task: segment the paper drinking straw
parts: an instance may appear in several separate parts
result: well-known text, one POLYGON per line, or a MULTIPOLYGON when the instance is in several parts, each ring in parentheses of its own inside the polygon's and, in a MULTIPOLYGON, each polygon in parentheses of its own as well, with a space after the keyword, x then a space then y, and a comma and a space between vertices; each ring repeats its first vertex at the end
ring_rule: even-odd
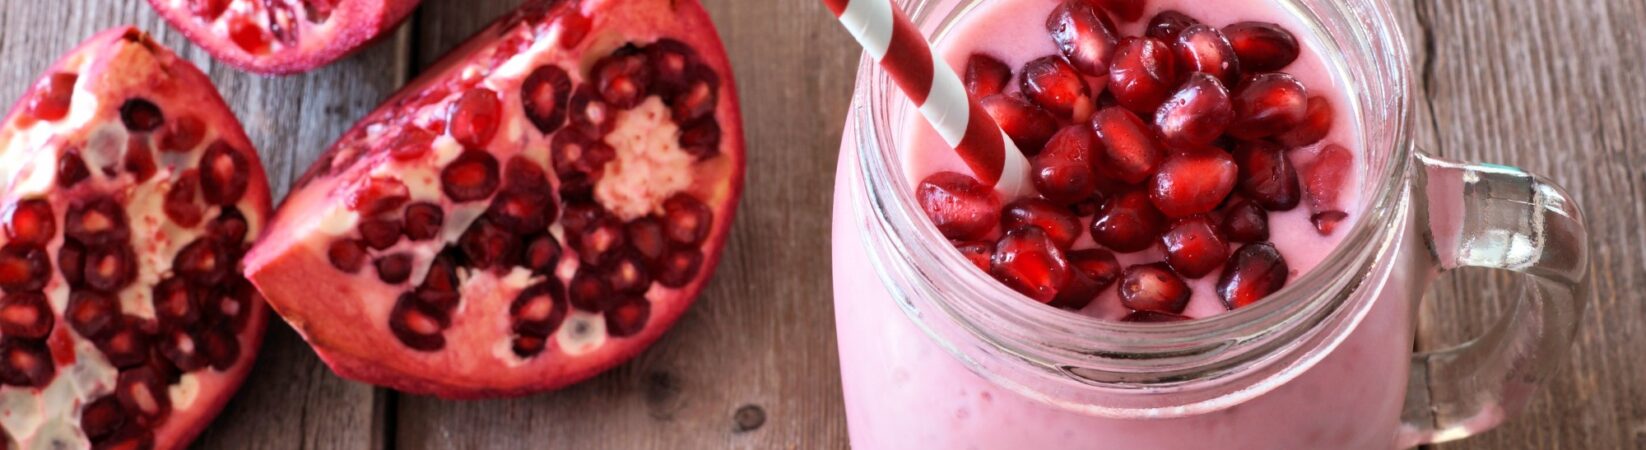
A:
POLYGON ((1030 166, 1023 154, 965 89, 958 75, 940 55, 935 54, 919 30, 891 0, 822 0, 841 23, 894 80, 931 125, 983 183, 992 185, 1009 200, 1029 192, 1028 171, 1030 166))

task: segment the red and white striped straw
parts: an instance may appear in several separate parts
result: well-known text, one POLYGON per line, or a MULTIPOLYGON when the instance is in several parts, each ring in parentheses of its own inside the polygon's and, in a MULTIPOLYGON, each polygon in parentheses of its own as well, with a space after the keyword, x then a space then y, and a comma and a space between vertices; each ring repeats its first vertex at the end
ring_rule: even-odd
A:
POLYGON ((1029 193, 1028 173, 1030 165, 1023 154, 965 89, 959 76, 940 55, 935 54, 921 32, 891 0, 822 0, 841 23, 902 89, 936 131, 957 153, 983 183, 992 185, 1009 200, 1029 193))

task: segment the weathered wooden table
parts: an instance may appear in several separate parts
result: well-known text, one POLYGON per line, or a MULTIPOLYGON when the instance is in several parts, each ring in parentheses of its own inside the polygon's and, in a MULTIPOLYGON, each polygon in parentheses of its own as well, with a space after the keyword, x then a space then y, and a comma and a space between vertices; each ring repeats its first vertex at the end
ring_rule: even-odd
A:
MULTIPOLYGON (((828 262, 831 186, 839 134, 860 52, 816 0, 706 0, 736 65, 749 145, 748 190, 718 276, 698 304, 663 341, 627 365, 567 390, 515 400, 455 402, 405 395, 339 379, 324 366, 290 329, 276 322, 252 378, 198 443, 198 448, 408 448, 844 448, 846 432, 839 393, 828 262)), ((1491 434, 1438 448, 1646 449, 1646 273, 1641 256, 1646 245, 1646 137, 1646 0, 1496 0, 1462 1, 1399 0, 1421 74, 1418 143, 1443 156, 1515 164, 1561 181, 1586 205, 1595 248, 1589 313, 1561 378, 1540 394, 1528 413, 1491 434)), ((140 0, 0 0, 0 102, 9 104, 60 54, 97 30, 134 22, 210 73, 262 152, 278 195, 349 124, 446 50, 517 2, 510 0, 429 0, 395 36, 349 59, 310 74, 277 79, 247 75, 216 63, 169 28, 140 0)), ((1480 333, 1500 311, 1499 303, 1474 301, 1473 293, 1497 291, 1503 281, 1490 274, 1468 272, 1441 283, 1424 309, 1420 347, 1439 347, 1480 333)))

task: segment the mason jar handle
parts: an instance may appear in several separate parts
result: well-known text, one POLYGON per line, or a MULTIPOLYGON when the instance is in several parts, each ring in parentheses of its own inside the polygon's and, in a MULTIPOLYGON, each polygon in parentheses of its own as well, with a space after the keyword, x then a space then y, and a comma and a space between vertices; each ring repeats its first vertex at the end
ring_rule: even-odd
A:
POLYGON ((1583 311, 1588 251, 1587 233, 1580 210, 1563 189, 1542 178, 1512 167, 1452 161, 1417 152, 1416 214, 1427 214, 1430 248, 1440 271, 1469 267, 1497 269, 1523 274, 1524 293, 1518 296, 1506 314, 1483 335, 1456 348, 1414 355, 1400 438, 1403 447, 1449 441, 1477 434, 1493 427, 1522 410, 1535 392, 1563 361, 1583 311))

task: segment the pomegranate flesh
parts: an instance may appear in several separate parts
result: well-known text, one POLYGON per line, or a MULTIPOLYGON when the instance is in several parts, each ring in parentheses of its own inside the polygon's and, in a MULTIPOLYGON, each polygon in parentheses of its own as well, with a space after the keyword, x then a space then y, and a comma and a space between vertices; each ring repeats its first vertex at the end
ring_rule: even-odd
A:
POLYGON ((660 337, 694 301, 713 271, 728 234, 741 187, 744 153, 740 116, 729 63, 705 11, 694 0, 533 1, 479 33, 360 122, 312 166, 277 212, 263 240, 246 255, 246 275, 340 376, 411 392, 454 398, 513 396, 557 388, 586 379, 631 358, 660 337))
POLYGON ((420 0, 148 0, 149 4, 173 27, 216 58, 243 70, 264 74, 295 74, 323 66, 343 57, 384 36, 408 16, 420 0))
POLYGON ((184 448, 213 419, 245 378, 258 351, 268 315, 260 297, 235 268, 270 213, 269 188, 259 159, 240 125, 203 73, 135 28, 125 27, 98 33, 54 64, 0 125, 0 229, 0 289, 0 420, 9 448, 184 448))

